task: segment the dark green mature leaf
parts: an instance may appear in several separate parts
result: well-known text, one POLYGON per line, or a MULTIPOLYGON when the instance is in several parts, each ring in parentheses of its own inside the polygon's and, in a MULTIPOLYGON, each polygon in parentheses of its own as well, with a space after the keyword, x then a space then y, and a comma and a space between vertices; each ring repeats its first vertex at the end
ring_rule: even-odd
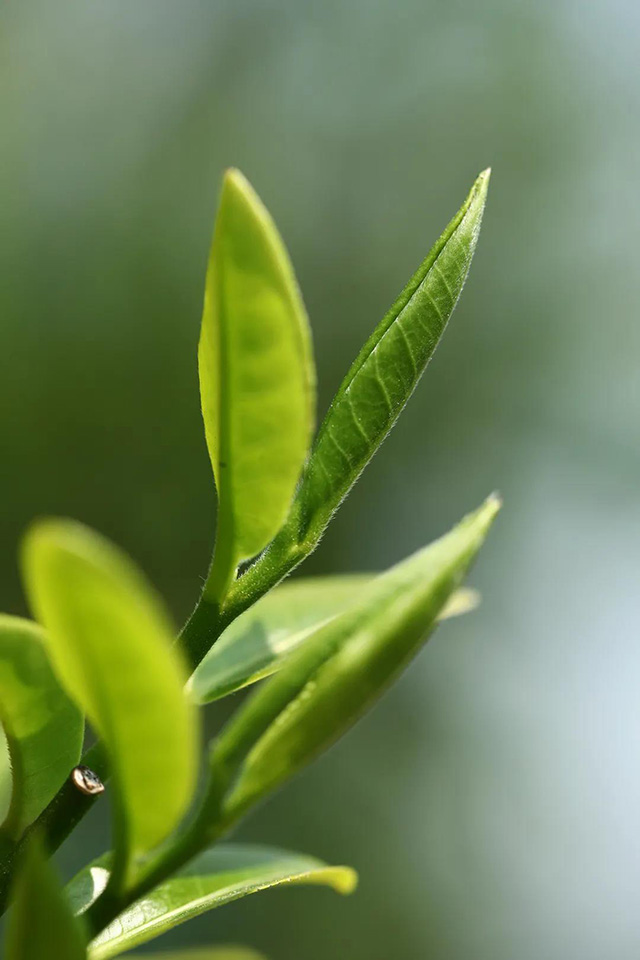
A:
POLYGON ((467 199, 400 296, 363 347, 338 391, 320 429, 299 494, 299 521, 305 537, 317 540, 331 517, 397 419, 435 350, 456 304, 467 276, 479 234, 489 181, 489 171, 485 171, 477 179, 467 199))
MULTIPOLYGON (((376 577, 372 574, 353 574, 349 575, 297 579, 276 588, 233 622, 211 649, 191 678, 189 688, 196 703, 208 703, 277 672, 308 636, 322 624, 358 601, 361 590, 376 577)), ((477 605, 478 597, 475 591, 464 589, 456 592, 441 614, 441 618, 456 616, 469 611, 477 605)))
POLYGON ((214 744, 211 757, 213 797, 222 795, 221 822, 234 822, 250 805, 283 782, 346 731, 377 698, 420 649, 452 592, 457 588, 483 542, 500 505, 494 496, 445 536, 382 575, 366 588, 359 603, 318 629, 284 667, 251 697, 230 721, 214 744), (230 788, 224 797, 225 784, 230 788))
POLYGON ((13 893, 13 908, 8 925, 5 960, 83 960, 87 956, 84 936, 80 924, 74 917, 52 870, 43 853, 38 842, 32 840, 27 846, 17 877, 13 893))
MULTIPOLYGON (((196 857, 189 865, 127 910, 92 942, 90 952, 91 960, 104 960, 159 936, 175 926, 207 911, 248 895, 277 886, 293 884, 312 884, 328 886, 343 894, 352 892, 358 880, 354 871, 346 867, 330 867, 313 857, 272 848, 237 844, 221 844, 196 857)), ((67 890, 73 908, 78 914, 88 909, 106 887, 109 872, 102 862, 87 868, 72 881, 67 890)))
POLYGON ((159 600, 135 565, 111 543, 82 525, 62 520, 46 520, 35 525, 24 540, 23 563, 26 585, 35 612, 46 629, 46 642, 55 670, 71 696, 82 707, 107 746, 113 778, 117 885, 131 883, 135 859, 163 841, 179 822, 191 798, 196 776, 197 743, 195 714, 184 693, 184 668, 173 641, 172 631, 159 600))
POLYGON ((314 372, 306 314, 287 252, 271 218, 250 185, 238 171, 232 170, 225 175, 208 270, 199 354, 201 397, 207 442, 218 491, 218 526, 213 568, 204 594, 214 600, 221 601, 240 561, 258 554, 274 536, 286 518, 309 447, 314 415, 314 372))
POLYGON ((16 839, 35 820, 61 787, 80 758, 84 733, 84 720, 79 710, 63 691, 54 675, 45 650, 43 631, 35 623, 19 618, 0 614, 0 714, 8 739, 13 775, 11 801, 3 826, 5 832, 16 839))

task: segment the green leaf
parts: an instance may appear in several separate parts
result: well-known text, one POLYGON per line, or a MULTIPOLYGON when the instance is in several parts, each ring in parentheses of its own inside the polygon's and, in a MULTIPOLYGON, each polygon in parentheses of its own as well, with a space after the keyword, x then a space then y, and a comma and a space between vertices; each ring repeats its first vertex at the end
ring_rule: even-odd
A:
POLYGON ((319 628, 276 676, 272 677, 234 715, 213 746, 211 758, 212 777, 209 809, 215 811, 215 797, 221 797, 220 822, 232 824, 250 805, 283 782, 348 729, 377 698, 420 649, 452 592, 457 588, 485 538, 500 505, 494 496, 445 536, 373 581, 357 604, 319 628))
MULTIPOLYGON (((357 602, 362 589, 374 579, 373 574, 352 574, 348 575, 298 579, 278 586, 232 623, 213 646, 191 678, 189 688, 196 703, 204 704, 225 696, 278 671, 305 639, 322 624, 357 602)), ((474 608, 479 600, 475 591, 465 589, 456 592, 441 614, 442 618, 460 615, 474 608)))
MULTIPOLYGON (((91 960, 103 960, 157 937, 176 926, 207 911, 248 895, 277 886, 295 884, 326 885, 343 894, 352 892, 358 880, 354 871, 346 867, 330 867, 313 857, 272 848, 237 844, 221 844, 199 855, 186 867, 127 910, 92 942, 90 952, 91 960)), ((80 914, 89 908, 107 885, 108 871, 103 861, 86 868, 71 882, 67 892, 74 910, 80 914)))
POLYGON ((84 733, 84 721, 81 713, 61 688, 51 668, 45 649, 43 631, 35 624, 20 618, 0 614, 0 714, 7 738, 13 774, 12 800, 3 825, 4 832, 17 839, 38 816, 56 794, 80 758, 84 733))
POLYGON ((191 800, 196 774, 197 746, 195 714, 184 693, 184 668, 173 642, 172 632, 160 602, 133 562, 105 539, 80 524, 64 520, 45 520, 33 526, 24 541, 23 564, 26 586, 37 617, 45 625, 48 650, 58 676, 105 742, 113 775, 116 864, 114 870, 116 886, 129 885, 133 878, 135 860, 163 841, 177 825, 191 800))
POLYGON ((18 872, 13 894, 13 908, 9 920, 6 942, 6 960, 82 960, 87 956, 84 937, 79 923, 74 917, 52 870, 37 841, 32 840, 27 846, 18 872))
POLYGON ((478 238, 489 181, 489 171, 485 171, 477 179, 467 199, 400 296, 363 347, 338 391, 318 434, 299 494, 300 518, 304 537, 316 542, 333 514, 396 421, 435 350, 456 304, 467 276, 478 238))
POLYGON ((199 352, 200 389, 206 436, 218 492, 218 525, 214 562, 205 595, 221 602, 239 562, 258 554, 277 532, 286 518, 308 449, 313 425, 314 375, 307 318, 286 249, 269 214, 245 178, 232 169, 225 175, 208 268, 199 352))
POLYGON ((264 594, 315 549, 329 521, 393 426, 434 353, 463 288, 477 243, 488 189, 490 170, 478 176, 465 202, 396 301, 363 347, 340 387, 320 428, 286 524, 254 565, 247 570, 231 588, 226 607, 233 611, 242 611, 259 596, 264 594))

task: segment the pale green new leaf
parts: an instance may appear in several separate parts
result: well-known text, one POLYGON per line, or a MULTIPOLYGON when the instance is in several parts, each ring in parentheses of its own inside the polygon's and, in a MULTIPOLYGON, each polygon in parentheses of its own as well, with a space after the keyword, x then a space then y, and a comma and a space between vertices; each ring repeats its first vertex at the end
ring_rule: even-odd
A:
POLYGON ((116 878, 118 886, 132 881, 134 861, 164 840, 178 824, 191 799, 196 774, 197 744, 195 712, 184 693, 184 667, 173 641, 172 631, 159 600, 133 562, 108 541, 80 524, 63 520, 45 520, 33 526, 26 537, 23 550, 23 566, 27 590, 36 616, 45 627, 47 646, 56 671, 67 690, 84 711, 107 747, 113 779, 115 824, 116 878))
POLYGON ((459 584, 483 542, 500 505, 498 499, 493 497, 445 536, 376 579, 364 591, 359 602, 309 636, 287 665, 264 685, 234 715, 213 746, 211 759, 212 775, 212 796, 221 796, 221 819, 232 824, 252 803, 275 788, 344 733, 377 698, 420 649, 449 598, 459 584))
POLYGON ((21 860, 13 893, 13 906, 7 928, 5 960, 84 960, 87 955, 83 930, 73 914, 52 870, 37 841, 32 840, 27 846, 21 860))
MULTIPOLYGON (((159 936, 176 926, 207 911, 248 895, 277 886, 296 884, 311 884, 328 886, 343 894, 351 893, 357 882, 356 874, 348 867, 331 867, 310 856, 272 848, 237 844, 220 844, 199 855, 186 867, 127 910, 92 942, 90 952, 91 960, 104 960, 159 936)), ((72 881, 67 890, 70 901, 77 914, 87 910, 104 889, 108 879, 108 870, 103 861, 87 868, 72 881)))
POLYGON ((288 255, 273 221, 250 185, 238 171, 232 170, 225 175, 207 273, 204 311, 199 348, 200 390, 207 442, 218 491, 218 524, 214 562, 205 595, 221 602, 239 562, 258 554, 275 535, 286 518, 307 453, 313 428, 314 376, 309 329, 306 314, 288 255))
MULTIPOLYGON (((348 575, 298 579, 281 585, 261 599, 232 623, 213 646, 191 678, 189 688, 196 703, 203 704, 216 700, 278 671, 292 654, 319 626, 358 601, 361 590, 374 579, 374 574, 352 574, 348 575)), ((467 612, 477 606, 478 598, 476 591, 463 589, 456 592, 441 613, 441 618, 456 616, 467 612)))
POLYGON ((43 631, 35 623, 16 617, 0 615, 0 715, 7 737, 12 773, 11 801, 3 825, 4 832, 16 838, 35 820, 61 787, 80 758, 84 733, 84 722, 81 712, 63 691, 51 668, 44 645, 43 631))

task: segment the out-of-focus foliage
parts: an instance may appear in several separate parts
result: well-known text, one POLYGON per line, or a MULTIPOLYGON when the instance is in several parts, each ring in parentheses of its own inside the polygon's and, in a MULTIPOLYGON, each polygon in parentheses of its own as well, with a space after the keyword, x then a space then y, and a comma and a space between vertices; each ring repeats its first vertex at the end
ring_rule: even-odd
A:
MULTIPOLYGON (((7 790, 10 801, 6 806, 6 820, 0 799, 0 824, 2 832, 17 839, 54 797, 80 758, 84 737, 84 719, 79 709, 63 692, 49 662, 43 631, 35 623, 19 618, 0 614, 0 718, 7 744, 7 758, 11 780, 7 790)), ((5 772, 7 764, 4 757, 0 761, 0 769, 5 772)), ((0 771, 0 781, 4 783, 5 773, 0 771)), ((5 791, 0 785, 0 798, 5 791)))
POLYGON ((35 841, 30 843, 21 863, 14 892, 14 903, 9 919, 5 953, 6 960, 40 960, 53 954, 60 960, 86 960, 86 939, 81 924, 73 915, 52 867, 39 843, 35 841))
POLYGON ((104 538, 76 522, 51 519, 34 524, 24 540, 23 563, 25 582, 34 611, 46 628, 45 642, 58 676, 76 702, 84 709, 108 750, 114 782, 113 808, 115 861, 113 882, 119 888, 132 887, 136 874, 136 861, 164 841, 174 831, 190 805, 197 776, 198 743, 196 714, 184 693, 185 667, 174 645, 174 636, 161 602, 132 561, 104 538))

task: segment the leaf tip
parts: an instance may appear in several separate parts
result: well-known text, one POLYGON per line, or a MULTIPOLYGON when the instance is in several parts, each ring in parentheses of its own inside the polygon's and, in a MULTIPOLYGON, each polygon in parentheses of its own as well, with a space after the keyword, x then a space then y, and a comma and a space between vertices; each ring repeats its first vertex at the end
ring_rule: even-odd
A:
POLYGON ((222 187, 222 195, 229 193, 252 206, 263 207, 255 190, 246 176, 237 168, 232 167, 228 167, 223 174, 222 187))
POLYGON ((496 492, 492 492, 478 509, 470 515, 471 526, 474 531, 478 541, 478 546, 484 541, 494 521, 502 506, 502 497, 496 492))
POLYGON ((471 190, 470 199, 470 205, 479 206, 481 212, 485 206, 491 174, 491 167, 487 167, 477 177, 471 190))
POLYGON ((347 866, 327 867, 324 879, 337 893, 346 896, 352 894, 357 888, 359 881, 358 873, 352 868, 347 866))

